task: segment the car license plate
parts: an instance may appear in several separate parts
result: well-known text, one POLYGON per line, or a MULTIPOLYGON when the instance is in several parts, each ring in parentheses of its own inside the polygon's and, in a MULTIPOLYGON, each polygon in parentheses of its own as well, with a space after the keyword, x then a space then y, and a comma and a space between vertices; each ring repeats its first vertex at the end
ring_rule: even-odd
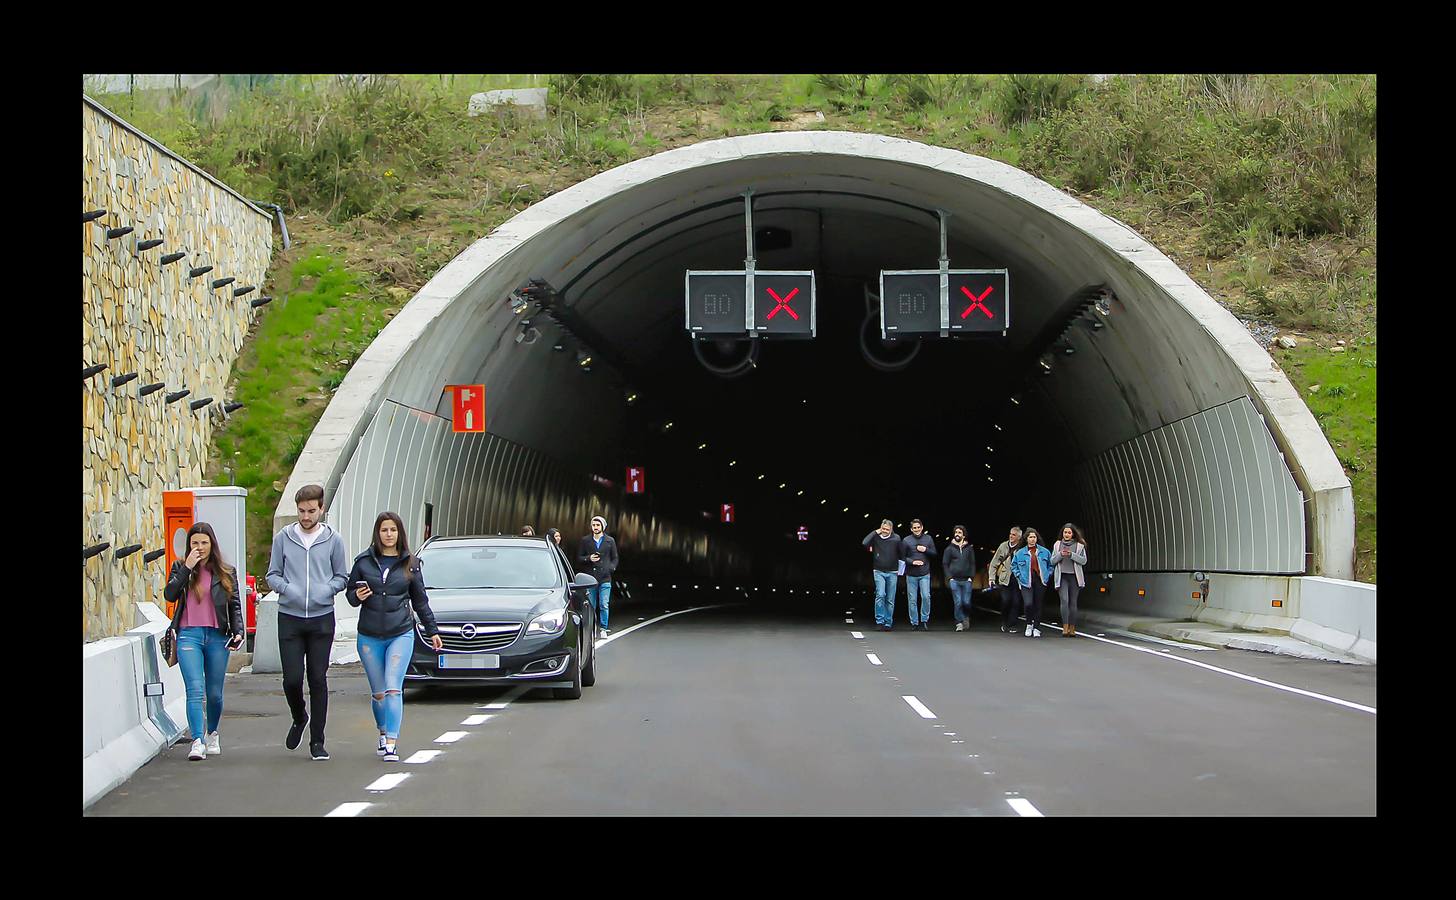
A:
POLYGON ((443 669, 495 669, 500 667, 499 655, 493 654, 442 654, 439 658, 439 667, 443 669))

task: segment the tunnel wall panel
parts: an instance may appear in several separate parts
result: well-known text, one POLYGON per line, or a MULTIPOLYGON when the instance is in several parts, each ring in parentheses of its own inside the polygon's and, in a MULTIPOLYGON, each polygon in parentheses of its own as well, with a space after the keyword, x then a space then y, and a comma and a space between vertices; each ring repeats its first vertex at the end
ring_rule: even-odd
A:
POLYGON ((1303 497, 1264 422, 1246 396, 1136 437, 1080 463, 1075 474, 1087 517, 1088 544, 1101 554, 1094 564, 1098 571, 1191 571, 1301 574, 1305 567, 1303 497))

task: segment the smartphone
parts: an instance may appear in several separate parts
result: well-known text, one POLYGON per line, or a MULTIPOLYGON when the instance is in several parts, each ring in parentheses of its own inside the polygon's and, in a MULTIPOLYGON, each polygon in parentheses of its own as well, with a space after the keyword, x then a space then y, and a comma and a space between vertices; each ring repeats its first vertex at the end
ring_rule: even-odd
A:
POLYGON ((366 581, 361 580, 355 582, 356 587, 366 587, 368 586, 366 581))

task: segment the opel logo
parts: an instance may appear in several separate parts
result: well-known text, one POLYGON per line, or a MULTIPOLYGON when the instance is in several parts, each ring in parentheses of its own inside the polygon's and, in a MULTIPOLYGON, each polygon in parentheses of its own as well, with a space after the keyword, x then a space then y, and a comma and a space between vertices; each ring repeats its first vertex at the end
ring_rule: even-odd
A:
POLYGON ((472 639, 476 634, 476 626, 472 623, 465 623, 461 628, 461 636, 466 639, 472 639))

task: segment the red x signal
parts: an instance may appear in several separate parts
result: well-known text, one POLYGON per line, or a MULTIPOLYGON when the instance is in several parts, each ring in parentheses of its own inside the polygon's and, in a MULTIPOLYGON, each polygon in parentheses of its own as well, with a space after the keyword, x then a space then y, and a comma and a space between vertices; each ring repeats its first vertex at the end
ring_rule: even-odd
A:
POLYGON ((971 311, 979 307, 985 313, 988 318, 994 318, 994 314, 981 302, 993 291, 994 286, 989 286, 978 296, 974 295, 967 287, 961 285, 960 289, 972 302, 970 306, 960 315, 962 319, 967 318, 971 311))
POLYGON ((798 292, 798 287, 791 290, 786 297, 780 298, 778 294, 771 288, 766 288, 767 293, 772 296, 778 305, 766 315, 766 321, 772 319, 777 312, 781 309, 785 311, 796 321, 800 318, 789 306, 789 303, 798 292))

